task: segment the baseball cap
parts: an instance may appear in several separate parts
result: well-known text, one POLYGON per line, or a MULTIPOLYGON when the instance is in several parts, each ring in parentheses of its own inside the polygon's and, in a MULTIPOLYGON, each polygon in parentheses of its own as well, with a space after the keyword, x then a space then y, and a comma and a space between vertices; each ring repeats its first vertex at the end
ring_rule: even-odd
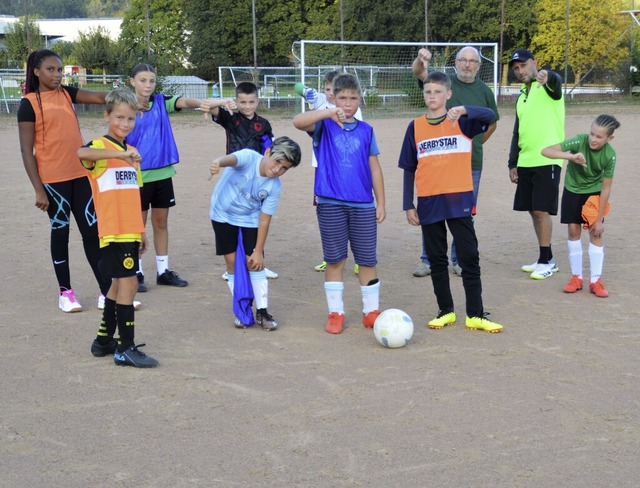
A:
POLYGON ((515 51, 511 58, 509 62, 509 67, 515 61, 525 62, 526 61, 531 59, 532 60, 534 59, 534 55, 528 50, 524 49, 520 49, 515 51))

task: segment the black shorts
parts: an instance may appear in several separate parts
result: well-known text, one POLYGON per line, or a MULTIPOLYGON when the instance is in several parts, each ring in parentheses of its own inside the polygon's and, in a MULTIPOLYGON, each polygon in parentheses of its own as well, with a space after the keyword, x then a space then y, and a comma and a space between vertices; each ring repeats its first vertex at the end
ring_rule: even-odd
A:
POLYGON ((169 208, 175 206, 175 196, 172 182, 172 178, 165 179, 144 184, 141 189, 141 199, 142 211, 148 211, 150 207, 155 208, 169 208))
POLYGON ((582 207, 590 196, 594 195, 598 195, 601 193, 581 194, 576 194, 564 188, 562 196, 561 207, 561 223, 566 224, 581 224, 585 223, 582 217, 582 207))
POLYGON ((105 278, 123 278, 135 276, 139 266, 139 252, 140 242, 119 242, 117 243, 112 243, 101 249, 100 271, 105 278))
MULTIPOLYGON (((238 241, 238 231, 239 227, 226 223, 211 221, 215 235, 216 251, 216 255, 225 255, 235 253, 237 249, 238 241)), ((258 230, 257 228, 248 228, 242 227, 243 243, 246 256, 251 255, 256 247, 258 230)))
POLYGON ((558 210, 558 202, 561 167, 554 164, 552 165, 527 168, 517 167, 518 181, 515 195, 513 209, 517 211, 538 211, 547 212, 551 215, 556 215, 558 210))

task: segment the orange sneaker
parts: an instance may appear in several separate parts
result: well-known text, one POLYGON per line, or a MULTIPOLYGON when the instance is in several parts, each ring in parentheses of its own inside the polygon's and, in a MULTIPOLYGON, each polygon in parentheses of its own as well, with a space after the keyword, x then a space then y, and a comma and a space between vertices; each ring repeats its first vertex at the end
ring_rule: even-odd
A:
POLYGON ((605 298, 609 296, 608 292, 600 279, 599 279, 594 283, 590 283, 589 288, 590 292, 594 294, 598 297, 605 298))
POLYGON ((575 275, 573 275, 569 282, 565 286, 562 290, 566 293, 574 293, 582 289, 583 285, 583 279, 582 279, 575 275))
POLYGON ((333 334, 340 334, 343 330, 344 325, 345 315, 337 312, 331 312, 328 317, 328 319, 325 328, 326 332, 333 334))
POLYGON ((363 315, 362 324, 363 322, 364 327, 369 328, 373 328, 374 326, 375 321, 380 314, 381 313, 379 310, 375 310, 363 315))

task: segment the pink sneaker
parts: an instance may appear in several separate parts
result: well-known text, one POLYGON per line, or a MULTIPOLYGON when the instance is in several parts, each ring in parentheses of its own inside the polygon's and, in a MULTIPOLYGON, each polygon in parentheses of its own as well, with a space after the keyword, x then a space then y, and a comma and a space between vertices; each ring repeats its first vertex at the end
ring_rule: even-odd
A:
POLYGON ((82 307, 75 297, 74 290, 72 289, 67 289, 60 293, 59 298, 59 307, 63 312, 68 313, 78 312, 82 311, 82 307))

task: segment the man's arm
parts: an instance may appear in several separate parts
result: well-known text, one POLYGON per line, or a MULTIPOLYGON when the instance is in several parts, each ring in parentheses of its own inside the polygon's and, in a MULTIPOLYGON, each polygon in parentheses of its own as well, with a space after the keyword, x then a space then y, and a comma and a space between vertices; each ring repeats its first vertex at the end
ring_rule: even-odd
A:
POLYGON ((516 168, 517 166, 519 155, 520 150, 519 145, 519 121, 517 115, 516 115, 512 137, 509 154, 508 163, 508 167, 510 170, 516 168))
POLYGON ((544 89, 549 96, 554 100, 560 100, 562 97, 562 82, 561 78, 559 74, 553 71, 549 70, 541 70, 539 73, 539 77, 543 77, 541 84, 544 89), (544 81, 545 76, 547 81, 544 81))
POLYGON ((431 52, 427 48, 423 48, 419 50, 418 55, 412 64, 412 72, 420 81, 424 82, 427 77, 428 68, 430 60, 432 56, 431 52))

